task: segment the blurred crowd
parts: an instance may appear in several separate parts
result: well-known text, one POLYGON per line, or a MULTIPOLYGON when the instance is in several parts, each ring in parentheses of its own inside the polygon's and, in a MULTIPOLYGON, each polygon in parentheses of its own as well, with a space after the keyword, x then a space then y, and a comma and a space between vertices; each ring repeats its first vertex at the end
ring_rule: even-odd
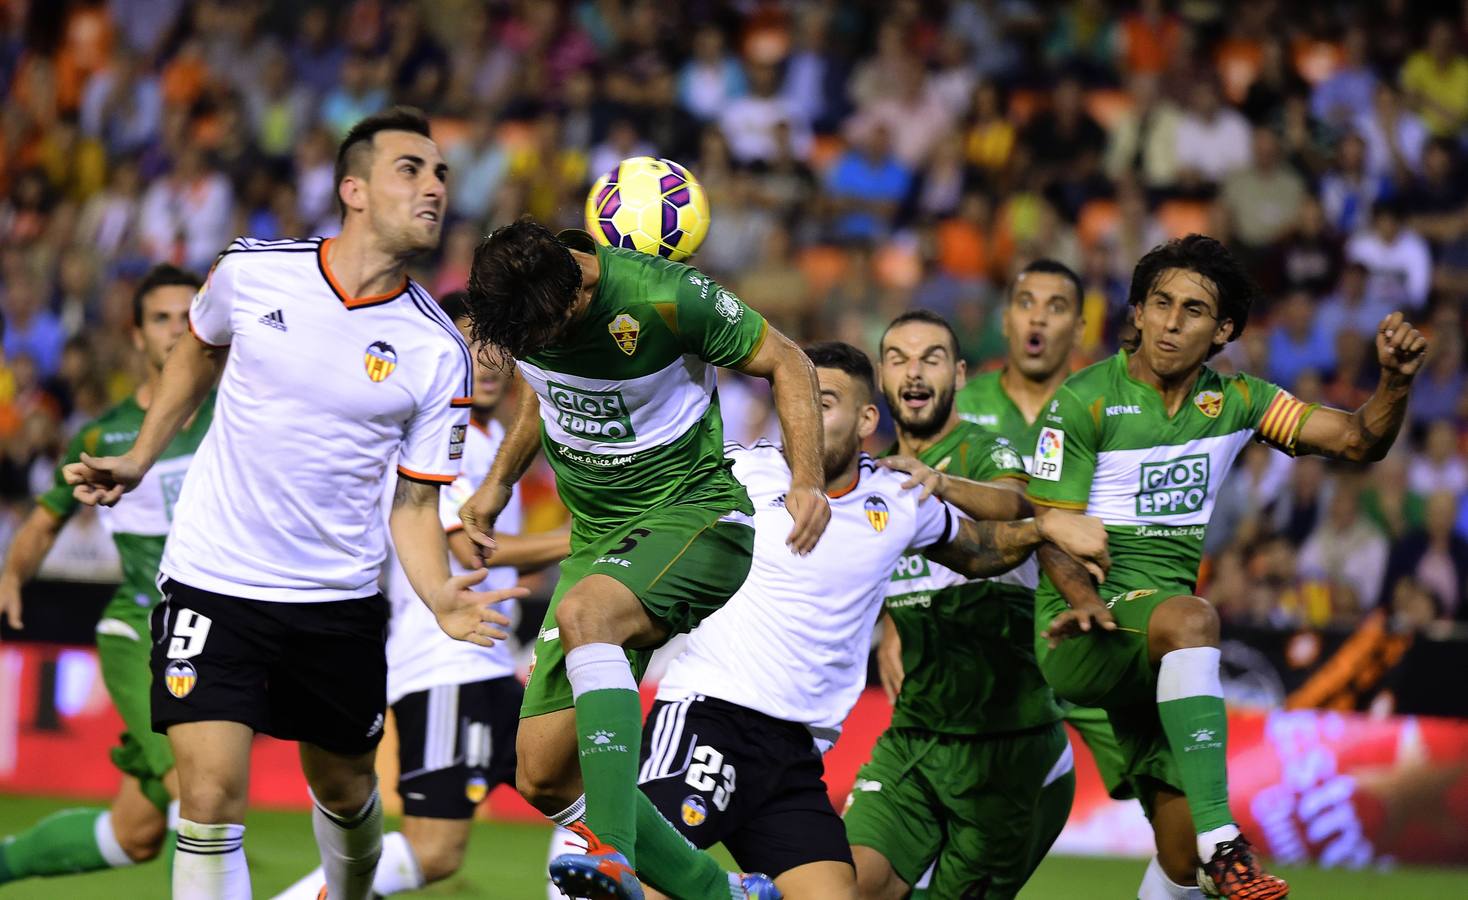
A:
MULTIPOLYGON (((1399 308, 1432 336, 1432 355, 1417 382, 1408 425, 1388 460, 1364 472, 1251 448, 1228 484, 1209 541, 1208 590, 1228 617, 1286 625, 1351 624, 1378 608, 1405 625, 1440 630, 1468 619, 1468 411, 1464 358, 1468 250, 1468 4, 1372 2, 1017 0, 689 0, 449 0, 268 3, 256 0, 0 0, 0 289, 9 326, 0 378, 0 544, 43 484, 71 431, 128 393, 138 378, 130 337, 130 290, 151 262, 167 260, 203 271, 230 238, 326 235, 337 229, 332 172, 335 144, 356 119, 397 102, 425 108, 452 168, 449 220, 440 252, 417 272, 434 293, 463 287, 477 238, 525 212, 555 227, 579 224, 587 185, 622 157, 655 153, 690 165, 710 193, 714 225, 696 261, 794 336, 844 339, 869 349, 892 316, 919 305, 951 318, 973 368, 997 365, 1004 348, 994 321, 1009 275, 1039 255, 1062 260, 1083 275, 1086 327, 1076 364, 1111 353, 1127 331, 1125 295, 1133 263, 1165 238, 1199 230, 1223 239, 1248 261, 1265 292, 1245 335, 1215 362, 1275 380, 1305 399, 1354 409, 1376 384, 1373 332, 1384 313, 1399 308)), ((730 381, 725 407, 735 439, 771 431, 768 406, 750 386, 730 381)), ((59 551, 84 569, 107 557, 106 539, 85 516, 59 551)))

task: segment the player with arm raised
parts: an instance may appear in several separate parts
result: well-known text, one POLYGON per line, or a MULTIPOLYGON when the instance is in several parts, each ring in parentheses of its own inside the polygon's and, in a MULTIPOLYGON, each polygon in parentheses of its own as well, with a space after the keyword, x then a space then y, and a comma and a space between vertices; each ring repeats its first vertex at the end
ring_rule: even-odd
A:
POLYGON ((1085 512, 1107 522, 1113 568, 1099 586, 1066 555, 1048 546, 1039 553, 1045 575, 1037 595, 1036 646, 1047 681, 1066 700, 1106 708, 1124 756, 1126 776, 1153 824, 1158 854, 1140 892, 1145 899, 1188 896, 1196 879, 1206 893, 1238 900, 1275 900, 1288 894, 1286 882, 1263 871, 1228 808, 1225 713, 1219 677, 1219 620, 1212 606, 1194 593, 1204 537, 1219 487, 1241 449, 1255 439, 1291 454, 1310 452, 1359 462, 1378 461, 1390 447, 1404 418, 1411 381, 1421 365, 1427 341, 1396 312, 1382 320, 1375 340, 1382 378, 1373 396, 1355 413, 1307 405, 1277 386, 1245 374, 1224 376, 1204 363, 1243 331, 1256 289, 1228 249, 1209 237, 1191 235, 1155 248, 1138 261, 1128 296, 1139 333, 1138 346, 1076 373, 1061 386, 1041 419, 1029 495, 1045 518, 1085 512))
MULTIPOLYGON (((0 884, 27 877, 66 874, 127 865, 153 858, 163 851, 171 817, 177 818, 177 782, 167 738, 152 731, 148 697, 150 688, 148 617, 160 598, 157 583, 159 561, 184 475, 212 419, 213 399, 206 399, 196 415, 166 447, 160 460, 138 489, 100 517, 117 547, 123 578, 96 627, 96 644, 103 682, 126 728, 111 758, 123 774, 121 787, 108 809, 71 809, 54 814, 28 830, 0 841, 0 884)), ((127 451, 156 392, 163 364, 173 346, 188 333, 189 302, 203 281, 196 275, 164 263, 147 272, 133 296, 134 344, 146 361, 148 376, 134 394, 79 430, 57 470, 53 487, 42 495, 12 541, 0 577, 0 607, 12 627, 21 628, 21 586, 34 577, 62 529, 80 506, 62 475, 62 466, 79 460, 82 452, 106 455, 127 451)))
POLYGON ((551 879, 574 895, 622 898, 642 896, 634 870, 673 895, 698 900, 772 895, 767 879, 730 875, 706 854, 693 850, 636 788, 642 715, 636 685, 652 649, 722 606, 745 580, 754 538, 750 502, 724 456, 715 367, 729 367, 771 380, 791 464, 787 508, 793 523, 786 539, 797 553, 811 552, 830 517, 822 477, 820 415, 812 366, 804 353, 734 295, 693 268, 644 254, 599 246, 583 231, 554 234, 527 219, 495 230, 476 250, 469 290, 475 338, 514 361, 529 388, 487 481, 461 511, 469 535, 492 548, 491 530, 515 483, 542 444, 556 476, 558 493, 573 515, 571 548, 536 645, 519 731, 517 786, 532 804, 562 825, 574 825, 588 842, 588 853, 563 855, 551 862, 551 879))
MULTIPOLYGON (((863 898, 904 898, 932 865, 933 897, 956 897, 984 891, 987 897, 1013 897, 1064 824, 1074 791, 1071 753, 1057 705, 1035 662, 1031 640, 1036 565, 1032 560, 995 579, 978 579, 922 557, 909 557, 894 571, 886 600, 888 623, 900 636, 905 676, 897 692, 892 724, 875 745, 870 760, 860 771, 845 818, 863 898)), ((934 469, 974 481, 995 482, 982 490, 992 497, 988 518, 1012 518, 1029 513, 1023 494, 1026 475, 1019 453, 1009 442, 960 419, 953 401, 965 373, 953 331, 940 316, 915 310, 895 318, 881 339, 879 372, 899 437, 894 451, 934 469)))
MULTIPOLYGON (((784 506, 791 473, 780 448, 770 444, 728 448, 734 473, 746 487, 754 504, 755 550, 750 576, 733 598, 695 629, 659 684, 658 701, 645 726, 640 781, 656 806, 688 839, 703 848, 722 842, 742 866, 770 873, 786 900, 854 900, 858 891, 846 833, 828 798, 820 755, 833 744, 865 684, 870 637, 894 568, 910 553, 932 557, 974 576, 999 574, 1026 559, 1041 539, 1034 522, 978 522, 956 515, 946 504, 901 487, 906 477, 879 467, 859 447, 877 426, 874 374, 866 355, 848 344, 822 343, 807 348, 819 381, 825 437, 824 482, 833 515, 825 537, 810 555, 798 556, 783 545, 790 524, 784 506)), ((1099 521, 1086 519, 1082 530, 1062 537, 1077 553, 1094 555, 1104 544, 1099 521)))
POLYGON ((193 337, 174 346, 134 446, 121 456, 83 456, 64 470, 80 501, 111 505, 144 477, 223 372, 214 421, 190 468, 160 565, 163 599, 152 617, 153 728, 167 733, 177 761, 181 807, 172 895, 181 900, 251 896, 242 838, 251 744, 256 731, 299 742, 302 767, 314 796, 313 823, 332 900, 368 897, 381 845, 381 813, 373 764, 385 714, 387 605, 376 584, 386 548, 379 507, 393 453, 399 453, 399 478, 390 519, 393 542, 414 589, 456 635, 487 643, 504 636, 489 602, 517 592, 478 593, 470 589, 484 574, 451 577, 438 507, 438 489, 457 477, 471 378, 468 347, 435 302, 403 273, 409 259, 438 245, 447 169, 420 113, 395 108, 355 124, 339 148, 335 179, 344 221, 339 238, 302 241, 236 240, 221 256, 189 311, 193 337))
MULTIPOLYGON (((387 643, 388 676, 387 699, 394 712, 398 751, 398 792, 404 805, 401 830, 384 834, 382 855, 372 887, 374 895, 385 896, 444 880, 460 869, 466 852, 472 819, 482 800, 500 784, 513 784, 515 736, 522 691, 511 646, 503 641, 487 648, 448 637, 415 593, 395 555, 389 552, 384 589, 392 610, 387 643)), ((478 549, 463 532, 458 509, 487 476, 505 430, 493 416, 506 390, 507 374, 478 360, 459 477, 440 492, 440 518, 448 538, 451 572, 461 576, 479 567, 478 549)), ((542 569, 570 553, 565 530, 522 536, 519 489, 500 516, 494 563, 476 589, 486 591, 514 587, 522 570, 542 569)), ((280 895, 276 900, 316 900, 324 878, 319 868, 280 895)), ((463 291, 443 296, 441 306, 467 340, 469 324, 463 291)), ((508 617, 514 604, 508 601, 497 608, 508 617)))

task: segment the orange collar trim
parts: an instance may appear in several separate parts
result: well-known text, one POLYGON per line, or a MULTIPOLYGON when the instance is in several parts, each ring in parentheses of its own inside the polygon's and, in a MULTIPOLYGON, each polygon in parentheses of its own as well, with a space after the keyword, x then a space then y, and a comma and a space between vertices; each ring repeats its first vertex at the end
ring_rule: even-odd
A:
POLYGON ((318 264, 323 277, 342 303, 349 309, 356 309, 387 302, 397 297, 406 291, 408 286, 408 279, 404 277, 402 284, 394 290, 386 293, 361 297, 352 297, 343 289, 334 277, 327 262, 327 249, 333 238, 327 238, 321 242, 318 253, 318 264))

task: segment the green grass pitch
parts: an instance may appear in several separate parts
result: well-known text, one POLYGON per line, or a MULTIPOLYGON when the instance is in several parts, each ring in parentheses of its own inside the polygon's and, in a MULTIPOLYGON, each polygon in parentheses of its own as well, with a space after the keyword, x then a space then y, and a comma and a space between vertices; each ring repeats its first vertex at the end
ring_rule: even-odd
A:
MULTIPOLYGON (((537 825, 476 823, 466 865, 455 877, 407 896, 483 900, 541 900, 545 897, 544 876, 549 829, 537 825)), ((1406 869, 1360 872, 1291 867, 1280 872, 1293 884, 1292 896, 1308 900, 1441 900, 1468 897, 1468 869, 1406 869)), ((308 814, 261 811, 248 816, 246 838, 256 898, 268 898, 318 863, 308 814)), ((1052 856, 1046 860, 1021 896, 1025 900, 1131 900, 1144 867, 1143 861, 1052 856)), ((123 870, 53 879, 38 879, 0 887, 0 900, 58 900, 114 900, 167 897, 166 877, 160 864, 150 863, 123 870)), ((0 835, 11 834, 55 810, 78 804, 45 798, 0 796, 0 835)))

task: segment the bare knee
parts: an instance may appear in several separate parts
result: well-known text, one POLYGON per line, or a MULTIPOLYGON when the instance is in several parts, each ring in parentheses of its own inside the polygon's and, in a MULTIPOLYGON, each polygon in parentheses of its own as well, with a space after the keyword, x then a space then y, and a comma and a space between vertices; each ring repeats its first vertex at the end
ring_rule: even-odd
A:
POLYGON ((1205 599, 1194 596, 1177 596, 1166 601, 1153 613, 1148 627, 1152 656, 1157 659, 1175 650, 1199 647, 1215 647, 1219 645, 1220 625, 1216 611, 1205 599))
POLYGON ((449 877, 459 870, 462 865, 465 854, 465 846, 462 842, 442 841, 435 841, 424 846, 414 846, 414 853, 421 873, 426 883, 436 882, 449 877))
POLYGON ((571 783, 559 772, 546 767, 533 765, 522 755, 517 764, 515 783, 516 789, 526 801, 547 817, 553 816, 565 810, 576 802, 580 794, 579 786, 571 783))
POLYGON ((555 617, 563 647, 567 650, 591 643, 612 642, 612 621, 606 609, 586 595, 575 593, 574 589, 556 608, 555 617))
POLYGON ((157 857, 161 851, 166 832, 166 820, 161 814, 156 821, 128 823, 126 827, 118 827, 114 818, 114 834, 120 846, 129 859, 136 863, 146 862, 157 857))
POLYGON ((232 781, 195 779, 183 784, 180 802, 180 814, 182 818, 201 824, 215 824, 238 823, 243 821, 247 800, 245 786, 232 781))

